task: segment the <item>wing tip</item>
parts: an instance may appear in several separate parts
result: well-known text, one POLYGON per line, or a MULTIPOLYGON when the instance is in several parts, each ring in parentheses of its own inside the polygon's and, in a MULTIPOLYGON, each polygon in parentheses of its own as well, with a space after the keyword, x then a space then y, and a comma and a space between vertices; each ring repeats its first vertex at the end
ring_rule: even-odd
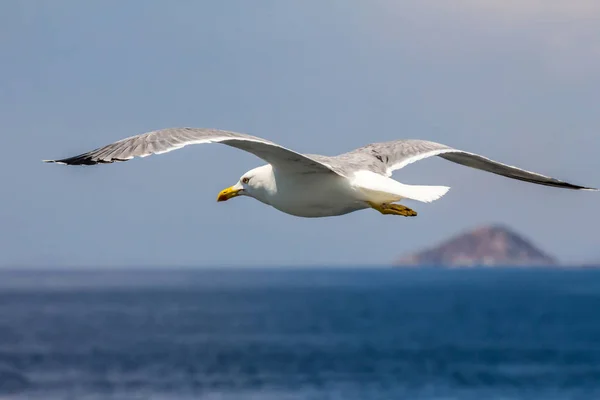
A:
POLYGON ((55 164, 60 165, 78 165, 70 162, 69 163, 69 159, 65 159, 63 160, 42 160, 43 163, 55 164))
POLYGON ((599 189, 597 188, 578 185, 566 182, 560 182, 560 186, 559 184, 558 187, 581 191, 599 191, 599 189))
POLYGON ((59 160, 42 160, 43 163, 50 163, 57 164, 66 165, 66 163, 62 162, 59 160))
POLYGON ((578 191, 585 191, 592 192, 599 191, 599 189, 597 188, 589 187, 567 183, 560 183, 562 184, 554 185, 548 185, 560 188, 573 190, 578 191))
POLYGON ((78 157, 73 157, 64 159, 52 160, 42 160, 42 162, 47 163, 63 165, 93 165, 98 163, 98 161, 93 161, 90 159, 85 157, 77 156, 78 157))
POLYGON ((99 164, 109 164, 117 162, 124 162, 130 160, 135 157, 118 158, 114 157, 109 159, 96 159, 87 154, 77 156, 63 159, 55 160, 42 160, 42 162, 47 163, 51 163, 63 165, 74 165, 81 166, 79 165, 88 166, 99 164))

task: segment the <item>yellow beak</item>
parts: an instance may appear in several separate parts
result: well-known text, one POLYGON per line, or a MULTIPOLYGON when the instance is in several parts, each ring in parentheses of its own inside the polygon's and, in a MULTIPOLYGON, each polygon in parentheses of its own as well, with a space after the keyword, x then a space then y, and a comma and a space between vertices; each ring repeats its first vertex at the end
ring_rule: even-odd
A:
POLYGON ((218 196, 217 198, 217 202, 225 201, 240 195, 241 189, 237 189, 232 186, 221 191, 218 196))

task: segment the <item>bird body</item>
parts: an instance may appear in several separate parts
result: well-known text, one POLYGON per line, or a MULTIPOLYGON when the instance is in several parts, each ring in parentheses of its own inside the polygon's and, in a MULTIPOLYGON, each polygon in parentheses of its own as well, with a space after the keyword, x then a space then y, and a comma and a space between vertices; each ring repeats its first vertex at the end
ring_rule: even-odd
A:
POLYGON ((272 206, 280 211, 296 216, 305 217, 321 217, 342 215, 368 207, 360 197, 360 191, 356 186, 352 185, 350 180, 335 174, 305 174, 294 172, 279 171, 275 168, 268 168, 273 170, 272 177, 275 183, 277 192, 275 196, 264 199, 260 197, 255 197, 261 201, 272 206))
POLYGON ((450 188, 442 186, 405 185, 391 178, 392 172, 414 162, 428 157, 437 156, 453 162, 522 181, 543 185, 578 190, 598 190, 593 188, 577 185, 501 163, 473 153, 460 150, 435 142, 411 139, 370 144, 341 155, 331 157, 313 154, 301 154, 264 139, 246 134, 212 129, 196 128, 169 128, 130 137, 77 156, 47 162, 71 165, 92 165, 126 161, 133 158, 165 153, 191 144, 212 143, 222 143, 254 154, 269 163, 245 173, 236 184, 219 193, 217 200, 224 201, 237 196, 250 196, 287 214, 308 218, 337 216, 364 209, 372 208, 383 214, 415 216, 416 212, 405 206, 396 203, 404 199, 426 202, 434 201, 445 195, 450 188))

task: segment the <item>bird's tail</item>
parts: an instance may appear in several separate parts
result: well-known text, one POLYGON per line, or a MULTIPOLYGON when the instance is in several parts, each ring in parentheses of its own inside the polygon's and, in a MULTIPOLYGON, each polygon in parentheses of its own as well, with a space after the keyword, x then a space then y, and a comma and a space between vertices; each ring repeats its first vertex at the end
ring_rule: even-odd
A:
POLYGON ((409 185, 401 183, 395 180, 366 170, 355 173, 353 184, 361 189, 365 193, 367 201, 383 203, 400 201, 402 199, 409 199, 424 202, 431 202, 438 199, 448 192, 449 187, 443 186, 409 185))
POLYGON ((451 187, 443 186, 411 185, 402 184, 402 188, 401 193, 403 198, 429 203, 430 202, 437 200, 447 193, 450 188, 451 187))

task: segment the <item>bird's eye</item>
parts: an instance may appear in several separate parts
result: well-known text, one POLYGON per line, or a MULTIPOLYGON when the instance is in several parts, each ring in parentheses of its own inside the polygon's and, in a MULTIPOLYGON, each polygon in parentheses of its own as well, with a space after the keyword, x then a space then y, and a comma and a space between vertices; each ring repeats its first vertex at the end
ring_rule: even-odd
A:
POLYGON ((248 177, 245 177, 242 179, 242 183, 247 184, 249 182, 249 178, 248 177))

